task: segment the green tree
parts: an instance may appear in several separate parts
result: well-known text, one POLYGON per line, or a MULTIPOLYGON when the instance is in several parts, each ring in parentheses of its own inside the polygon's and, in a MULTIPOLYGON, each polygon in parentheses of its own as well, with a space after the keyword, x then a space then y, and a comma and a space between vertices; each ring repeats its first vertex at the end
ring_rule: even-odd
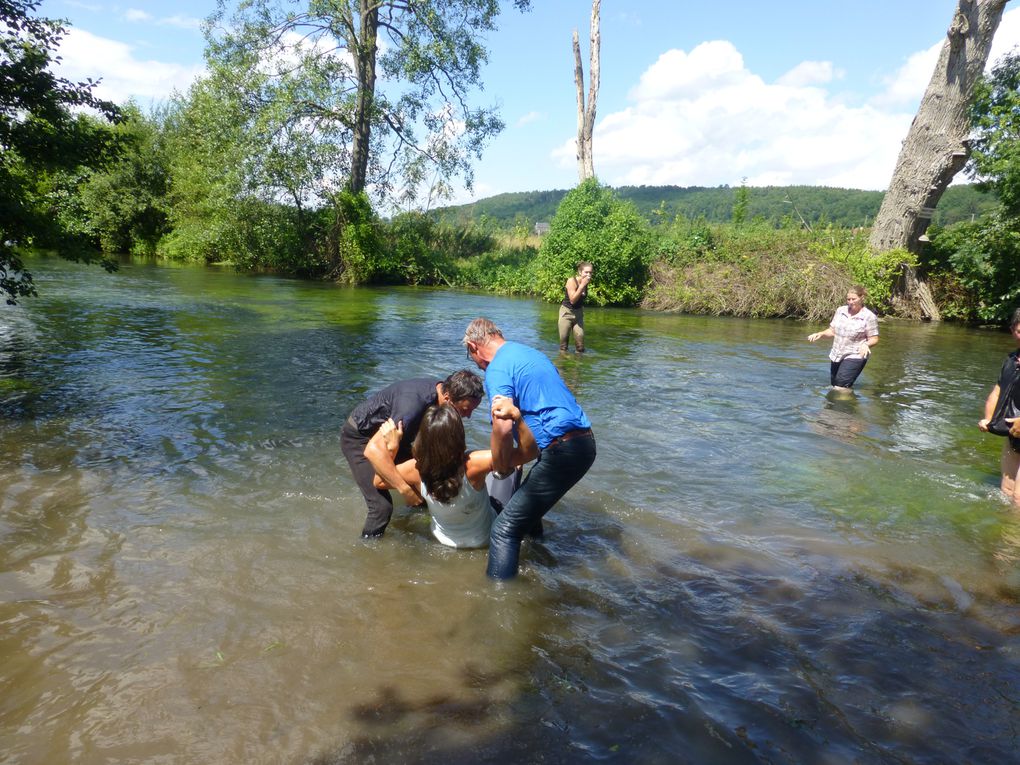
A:
MULTIPOLYGON (((94 120, 71 109, 88 106, 108 120, 117 120, 120 114, 114 104, 98 99, 91 93, 96 81, 74 82, 56 76, 49 70, 66 29, 63 22, 35 16, 41 0, 0 0, 0 291, 11 304, 18 298, 36 293, 30 276, 16 252, 19 246, 55 247, 63 257, 86 262, 99 257, 58 225, 60 196, 53 194, 52 174, 84 166, 99 166, 114 151, 108 135, 94 120)), ((111 261, 103 262, 109 268, 115 267, 111 261)))
POLYGON ((998 61, 991 71, 991 75, 978 83, 975 98, 971 107, 972 133, 969 173, 981 183, 982 188, 993 190, 1001 201, 1005 214, 1010 217, 1020 217, 1020 52, 1014 51, 998 61))
POLYGON ((159 240, 168 231, 168 163, 161 127, 155 120, 145 117, 136 105, 130 103, 122 108, 126 120, 110 128, 121 149, 120 156, 103 169, 87 171, 76 190, 79 202, 74 211, 76 221, 67 221, 66 228, 73 228, 76 222, 84 232, 95 237, 104 252, 154 255, 159 240))
POLYGON ((169 258, 210 262, 228 262, 245 269, 267 268, 296 275, 320 275, 324 267, 316 259, 311 241, 314 219, 299 203, 304 193, 299 167, 286 174, 260 126, 269 117, 258 102, 244 98, 231 72, 213 68, 210 76, 194 84, 186 96, 175 98, 164 121, 167 158, 170 175, 170 233, 159 242, 159 253, 169 258))
MULTIPOLYGON (((310 144, 326 144, 338 147, 339 170, 351 192, 369 191, 378 199, 404 200, 414 197, 427 178, 436 178, 432 188, 443 196, 453 178, 460 175, 469 189, 472 181, 471 160, 479 155, 486 141, 503 128, 494 108, 475 108, 469 104, 471 92, 481 87, 480 69, 487 56, 481 36, 494 29, 500 0, 308 0, 303 11, 281 7, 276 0, 243 0, 235 7, 227 0, 221 0, 208 34, 210 61, 233 72, 259 70, 266 78, 241 82, 248 100, 277 104, 288 119, 275 121, 278 127, 300 128, 310 144)), ((519 10, 528 8, 531 0, 513 0, 519 10)))
POLYGON ((1020 52, 1014 51, 1001 59, 993 68, 990 75, 979 82, 971 109, 972 136, 969 172, 979 181, 981 186, 994 192, 1000 201, 999 208, 975 220, 932 231, 930 251, 925 254, 925 262, 931 270, 949 271, 952 283, 963 287, 969 295, 959 303, 975 314, 962 317, 1005 322, 1020 300, 1020 52))
POLYGON ((597 305, 629 305, 637 302, 647 279, 652 247, 651 237, 648 224, 631 203, 621 201, 612 190, 592 178, 585 181, 564 196, 550 225, 550 230, 543 240, 536 265, 537 280, 536 291, 546 299, 558 301, 562 299, 564 282, 575 273, 577 262, 586 261, 593 263, 595 274, 587 300, 597 305))

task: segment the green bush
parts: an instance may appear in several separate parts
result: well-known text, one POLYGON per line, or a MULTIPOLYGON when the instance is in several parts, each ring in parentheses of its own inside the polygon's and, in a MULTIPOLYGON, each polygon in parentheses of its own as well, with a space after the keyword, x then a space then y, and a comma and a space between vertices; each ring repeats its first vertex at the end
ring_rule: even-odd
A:
POLYGON ((420 285, 450 284, 452 271, 451 259, 443 247, 450 243, 448 238, 444 241, 444 233, 432 218, 420 212, 408 212, 396 216, 384 230, 385 247, 378 261, 374 281, 420 285))
POLYGON ((891 307, 896 283, 904 264, 914 266, 918 265, 916 257, 905 250, 899 249, 878 253, 872 251, 863 232, 856 232, 845 229, 827 229, 811 248, 826 260, 844 268, 851 279, 851 283, 863 286, 867 292, 867 303, 873 310, 888 311, 891 307))
POLYGON ((324 277, 350 284, 362 284, 371 280, 376 270, 376 262, 383 249, 379 223, 367 195, 363 192, 358 194, 345 190, 333 196, 332 204, 319 211, 314 232, 324 277))
POLYGON ((702 259, 714 251, 716 242, 712 227, 703 216, 692 221, 681 215, 676 218, 671 225, 665 228, 656 229, 658 236, 656 240, 655 255, 657 260, 662 260, 671 265, 679 267, 691 264, 702 259))
POLYGON ((455 262, 455 286, 479 289, 505 295, 524 295, 533 293, 535 281, 535 269, 537 258, 537 250, 529 246, 514 247, 504 246, 493 251, 469 258, 462 258, 455 262))
POLYGON ((594 179, 589 179, 568 193, 562 200, 550 225, 550 231, 541 244, 535 269, 535 292, 547 300, 562 301, 565 281, 576 272, 577 262, 588 261, 594 265, 595 275, 588 296, 589 302, 598 305, 629 305, 638 302, 648 278, 648 268, 652 251, 652 240, 648 225, 631 203, 622 202, 611 189, 602 186, 594 179))
POLYGON ((953 308, 959 310, 969 305, 974 314, 965 318, 1004 322, 1008 320, 1011 313, 1020 303, 1020 221, 1008 217, 1001 211, 983 217, 973 222, 962 223, 929 232, 931 244, 925 260, 935 269, 944 269, 955 277, 955 281, 965 292, 957 295, 953 308))

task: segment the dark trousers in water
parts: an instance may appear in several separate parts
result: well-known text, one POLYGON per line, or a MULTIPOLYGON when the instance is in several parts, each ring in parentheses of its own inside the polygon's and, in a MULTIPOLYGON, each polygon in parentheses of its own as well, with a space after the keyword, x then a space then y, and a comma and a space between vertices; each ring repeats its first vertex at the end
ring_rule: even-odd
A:
POLYGON ((522 484, 493 523, 491 531, 487 573, 491 578, 504 579, 512 578, 517 575, 520 550, 523 537, 534 529, 548 510, 574 485, 584 476, 595 460, 596 446, 594 435, 590 433, 560 442, 555 442, 543 450, 522 484))
POLYGON ((838 362, 830 362, 830 377, 831 385, 838 387, 851 388, 856 380, 862 372, 864 367, 867 362, 867 358, 845 358, 838 362))
POLYGON ((341 430, 341 450, 351 469, 353 476, 367 503, 368 512, 362 533, 363 537, 382 536, 392 516, 393 504, 389 491, 377 489, 373 484, 375 469, 365 457, 364 452, 371 437, 363 435, 348 421, 341 430))

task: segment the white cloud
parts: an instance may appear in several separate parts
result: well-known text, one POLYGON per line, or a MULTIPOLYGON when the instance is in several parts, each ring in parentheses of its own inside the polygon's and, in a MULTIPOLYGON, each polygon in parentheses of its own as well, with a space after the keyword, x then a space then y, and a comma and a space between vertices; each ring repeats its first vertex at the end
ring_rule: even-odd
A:
POLYGON ((202 19, 179 15, 160 18, 157 23, 163 26, 170 26, 183 29, 200 29, 202 24, 202 19))
MULTIPOLYGON (((832 89, 843 74, 830 62, 804 61, 770 84, 746 67, 739 51, 726 40, 700 44, 691 51, 669 50, 644 72, 630 94, 627 108, 605 115, 596 125, 594 144, 596 172, 609 185, 736 185, 745 177, 750 185, 811 184, 882 190, 890 179, 901 145, 932 72, 942 41, 909 57, 873 100, 861 104, 832 89)), ((995 38, 991 61, 1020 42, 1020 8, 1006 13, 995 38)), ((573 136, 551 153, 561 167, 572 167, 576 161, 573 136)))
POLYGON ((98 97, 122 103, 133 97, 142 102, 146 99, 160 100, 169 96, 174 90, 185 91, 203 71, 202 66, 186 66, 136 58, 133 47, 125 43, 100 37, 80 29, 70 28, 59 49, 62 62, 58 68, 60 75, 75 81, 101 78, 102 82, 93 90, 98 97))
POLYGON ((531 111, 518 119, 516 123, 518 127, 544 119, 544 115, 540 112, 536 111, 531 111))
POLYGON ((989 60, 992 65, 1004 55, 1020 44, 1020 8, 1007 11, 1003 15, 1002 20, 994 38, 989 60))
POLYGON ((777 84, 793 87, 801 87, 830 82, 843 76, 842 72, 834 69, 832 63, 827 61, 806 61, 799 64, 777 80, 777 84))
POLYGON ((153 22, 157 25, 162 26, 169 26, 182 29, 200 29, 202 24, 202 19, 178 14, 173 16, 161 17, 157 19, 147 12, 139 9, 131 8, 124 12, 124 17, 127 21, 137 23, 144 23, 153 22))

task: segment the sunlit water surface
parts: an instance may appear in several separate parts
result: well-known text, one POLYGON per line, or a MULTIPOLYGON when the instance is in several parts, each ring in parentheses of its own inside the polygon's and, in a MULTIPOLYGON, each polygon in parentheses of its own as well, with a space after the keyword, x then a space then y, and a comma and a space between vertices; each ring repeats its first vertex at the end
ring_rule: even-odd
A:
MULTIPOLYGON (((588 355, 556 357, 556 307, 540 303, 445 291, 356 290, 206 269, 127 264, 115 275, 46 258, 32 261, 41 297, 0 309, 0 756, 5 763, 639 762, 644 763, 1006 763, 1020 760, 1020 517, 997 495, 998 440, 974 427, 1011 338, 993 331, 889 322, 851 401, 827 399, 827 346, 804 341, 812 327, 796 322, 696 318, 622 310, 587 311, 588 355), (339 451, 339 426, 363 395, 398 378, 446 374, 467 364, 459 340, 467 321, 488 314, 508 335, 550 353, 595 425, 600 455, 589 475, 547 516, 545 541, 525 545, 521 578, 505 586, 485 579, 485 552, 447 550, 430 539, 426 517, 403 512, 379 543, 359 539, 365 508, 339 451)), ((470 421, 469 444, 486 444, 484 417, 470 421)))

